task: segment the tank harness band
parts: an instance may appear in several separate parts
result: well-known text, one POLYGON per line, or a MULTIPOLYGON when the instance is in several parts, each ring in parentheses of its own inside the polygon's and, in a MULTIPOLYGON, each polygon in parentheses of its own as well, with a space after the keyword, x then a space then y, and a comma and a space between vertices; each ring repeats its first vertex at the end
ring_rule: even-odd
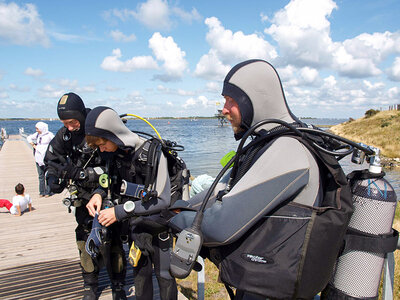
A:
POLYGON ((391 233, 378 235, 373 235, 363 232, 357 230, 352 228, 348 228, 345 238, 346 249, 351 250, 362 251, 376 253, 386 253, 393 252, 397 249, 397 245, 399 236, 399 232, 393 229, 391 233))

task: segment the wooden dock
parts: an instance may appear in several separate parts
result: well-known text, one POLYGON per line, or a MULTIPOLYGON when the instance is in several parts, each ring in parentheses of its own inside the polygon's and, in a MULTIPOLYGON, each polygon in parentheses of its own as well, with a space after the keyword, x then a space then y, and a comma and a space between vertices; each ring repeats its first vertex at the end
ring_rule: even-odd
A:
MULTIPOLYGON (((0 208, 0 299, 82 299, 83 285, 75 240, 75 232, 76 222, 73 214, 68 212, 61 200, 67 196, 66 192, 54 195, 48 198, 39 198, 38 177, 31 147, 18 134, 6 140, 0 152, 0 198, 11 200, 15 193, 14 188, 17 183, 21 182, 32 199, 34 210, 25 212, 21 217, 11 215, 6 208, 0 208)), ((99 299, 112 299, 108 276, 104 269, 100 272, 99 281, 99 287, 102 292, 99 299)), ((134 294, 132 268, 128 265, 125 291, 126 290, 128 299, 135 299, 134 294)), ((158 290, 155 290, 155 299, 159 299, 158 290)), ((178 299, 186 299, 181 293, 178 299)))

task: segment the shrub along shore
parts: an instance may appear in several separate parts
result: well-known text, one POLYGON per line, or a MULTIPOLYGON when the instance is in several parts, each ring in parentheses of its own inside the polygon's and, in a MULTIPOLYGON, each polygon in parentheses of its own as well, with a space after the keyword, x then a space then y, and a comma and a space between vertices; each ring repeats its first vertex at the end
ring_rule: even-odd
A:
POLYGON ((330 127, 329 131, 335 134, 359 143, 362 143, 379 148, 381 151, 381 155, 382 161, 385 167, 400 167, 400 111, 391 110, 389 111, 380 111, 370 110, 366 112, 364 117, 355 120, 351 119, 346 122, 330 127))

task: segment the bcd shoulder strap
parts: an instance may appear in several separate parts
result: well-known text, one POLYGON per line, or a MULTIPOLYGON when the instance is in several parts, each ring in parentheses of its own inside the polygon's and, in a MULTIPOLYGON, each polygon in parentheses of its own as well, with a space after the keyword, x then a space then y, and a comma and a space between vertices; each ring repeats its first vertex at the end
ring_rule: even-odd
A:
POLYGON ((292 135, 290 136, 300 141, 313 155, 315 157, 321 171, 326 173, 323 179, 322 177, 324 188, 333 191, 337 190, 338 194, 334 197, 331 197, 331 203, 324 203, 327 205, 316 209, 319 210, 325 210, 333 208, 338 209, 352 210, 352 206, 351 201, 346 201, 349 203, 342 203, 340 195, 343 191, 344 193, 343 188, 346 188, 346 192, 350 193, 349 185, 345 174, 342 168, 336 158, 332 155, 323 152, 317 148, 313 146, 315 136, 310 137, 310 135, 305 133, 303 138, 296 136, 292 135))
POLYGON ((157 138, 151 138, 146 140, 140 148, 137 153, 137 158, 139 162, 143 165, 142 170, 142 175, 144 178, 144 184, 145 188, 142 200, 146 202, 153 197, 157 197, 156 186, 156 180, 158 165, 162 152, 162 144, 157 138))

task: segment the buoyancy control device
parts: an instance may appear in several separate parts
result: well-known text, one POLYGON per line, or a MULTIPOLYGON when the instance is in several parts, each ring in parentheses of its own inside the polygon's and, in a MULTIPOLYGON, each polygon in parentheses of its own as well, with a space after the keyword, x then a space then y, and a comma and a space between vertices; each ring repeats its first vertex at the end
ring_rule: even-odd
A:
MULTIPOLYGON (((228 286, 267 297, 283 299, 305 299, 312 298, 324 289, 322 296, 331 299, 344 299, 338 296, 336 285, 344 271, 351 275, 341 280, 351 287, 360 284, 366 276, 380 277, 383 254, 394 250, 398 239, 397 233, 391 229, 396 201, 394 190, 384 177, 379 164, 378 149, 366 146, 318 129, 311 126, 298 128, 279 120, 273 119, 262 121, 252 127, 243 137, 234 157, 229 161, 218 175, 208 191, 191 227, 184 229, 179 236, 172 254, 171 272, 175 277, 182 278, 188 276, 200 251, 202 240, 201 224, 204 211, 212 192, 223 175, 232 164, 236 164, 245 148, 244 142, 254 129, 266 123, 277 123, 288 129, 284 134, 297 135, 300 141, 307 140, 305 144, 325 171, 321 172, 327 176, 329 185, 324 187, 327 194, 324 198, 328 207, 313 208, 314 221, 318 219, 319 225, 314 227, 306 226, 311 230, 305 235, 303 251, 299 256, 298 268, 290 270, 277 264, 277 268, 282 268, 282 272, 278 273, 273 270, 266 276, 270 262, 265 263, 255 277, 244 271, 242 255, 237 249, 245 244, 247 238, 256 242, 258 232, 261 236, 265 227, 262 223, 234 246, 218 252, 219 257, 220 279, 228 286), (359 234, 368 235, 367 240, 375 240, 377 234, 383 240, 391 240, 376 247, 374 241, 367 252, 381 252, 371 273, 364 271, 363 277, 352 276, 351 267, 358 268, 351 263, 349 268, 340 268, 347 262, 340 263, 340 259, 346 251, 345 245, 358 244, 359 234), (368 156, 371 164, 369 171, 363 173, 376 174, 366 178, 355 176, 347 180, 337 161, 354 152, 354 160, 368 156), (366 208, 375 207, 375 217, 379 219, 385 218, 385 222, 381 222, 374 231, 370 232, 362 227, 371 219, 366 208), (335 198, 338 202, 333 207, 329 206, 335 198), (352 226, 356 234, 349 238, 352 226), (240 264, 241 272, 235 272, 232 268, 237 268, 240 264), (353 219, 350 218, 355 206, 356 212, 353 219), (335 236, 332 224, 337 226, 335 236), (329 231, 330 235, 325 234, 324 227, 329 231), (288 277, 294 278, 290 283, 288 277), (232 255, 236 250, 237 256, 232 255), (374 202, 368 203, 372 198, 374 202)), ((280 258, 282 262, 293 257, 293 252, 290 251, 280 258)), ((364 259, 367 265, 369 260, 357 249, 360 261, 364 259)), ((279 136, 283 131, 271 132, 269 139, 279 136)), ((301 237, 297 234, 288 237, 284 242, 290 244, 294 236, 301 237)), ((268 243, 262 237, 259 244, 264 246, 268 243)), ((365 242, 361 241, 357 247, 364 247, 365 242)), ((283 232, 280 226, 277 230, 268 232, 283 232)), ((350 295, 346 299, 353 299, 350 295)))
MULTIPOLYGON (((378 299, 378 292, 384 261, 385 255, 396 250, 398 239, 398 232, 392 228, 396 207, 397 199, 395 191, 389 182, 384 178, 385 174, 380 166, 379 149, 364 145, 375 153, 367 158, 370 164, 369 169, 353 171, 347 176, 351 187, 354 210, 345 237, 344 248, 337 260, 332 278, 322 294, 321 299, 378 299)), ((365 158, 365 154, 355 150, 352 159, 353 163, 361 164, 365 158)))
POLYGON ((146 202, 153 197, 157 197, 156 186, 156 176, 158 163, 161 153, 163 153, 167 159, 168 173, 170 178, 171 190, 171 205, 178 199, 189 200, 189 186, 190 172, 185 163, 178 154, 179 151, 183 151, 184 147, 173 141, 162 139, 161 136, 154 126, 147 120, 135 114, 124 114, 119 116, 121 117, 132 116, 141 120, 148 124, 153 129, 156 134, 156 136, 143 132, 136 131, 132 131, 139 135, 144 136, 148 138, 138 151, 138 160, 144 165, 143 170, 145 177, 145 181, 143 185, 124 181, 122 188, 121 195, 125 195, 140 199, 144 202, 146 202))
MULTIPOLYGON (((171 187, 171 205, 178 199, 189 200, 189 184, 190 172, 185 163, 178 155, 178 151, 183 151, 184 147, 170 140, 164 140, 154 126, 147 120, 135 114, 122 114, 120 117, 132 116, 141 120, 148 124, 155 132, 156 136, 144 132, 132 131, 146 139, 141 148, 137 151, 138 159, 144 166, 144 171, 145 180, 144 184, 139 184, 123 180, 120 189, 120 195, 132 197, 144 202, 148 201, 151 197, 157 197, 156 186, 156 181, 158 162, 162 152, 167 159, 168 171, 171 187)), ((106 165, 103 172, 96 177, 99 182, 100 186, 107 190, 107 195, 102 204, 102 209, 112 207, 118 203, 118 199, 114 199, 111 190, 112 181, 109 173, 111 160, 107 160, 106 165)), ((107 229, 100 224, 100 229, 92 229, 91 236, 94 237, 86 242, 86 250, 93 258, 99 251, 99 246, 104 241, 100 238, 107 235, 107 229)), ((173 214, 167 208, 160 212, 160 218, 148 219, 146 224, 155 230, 166 231, 166 222, 173 214)), ((140 257, 136 257, 136 264, 139 258, 140 257)), ((122 122, 127 123, 126 118, 122 122)), ((132 248, 135 249, 134 244, 132 248)), ((96 222, 98 223, 96 216, 96 222)))
MULTIPOLYGON (((319 166, 321 180, 323 188, 323 196, 320 203, 312 206, 304 205, 297 205, 291 202, 284 203, 261 219, 240 238, 231 244, 224 245, 211 250, 211 260, 216 260, 220 266, 220 278, 228 286, 235 287, 239 290, 275 299, 308 299, 312 298, 325 287, 332 275, 332 271, 338 254, 342 245, 342 241, 353 210, 351 202, 351 192, 345 175, 335 157, 320 150, 313 144, 332 147, 319 136, 305 133, 301 136, 295 135, 291 132, 283 129, 274 133, 271 138, 265 137, 268 144, 283 134, 299 140, 313 155, 319 166), (220 258, 220 262, 215 258, 214 250, 220 258)), ((240 177, 242 172, 238 171, 240 177)))

